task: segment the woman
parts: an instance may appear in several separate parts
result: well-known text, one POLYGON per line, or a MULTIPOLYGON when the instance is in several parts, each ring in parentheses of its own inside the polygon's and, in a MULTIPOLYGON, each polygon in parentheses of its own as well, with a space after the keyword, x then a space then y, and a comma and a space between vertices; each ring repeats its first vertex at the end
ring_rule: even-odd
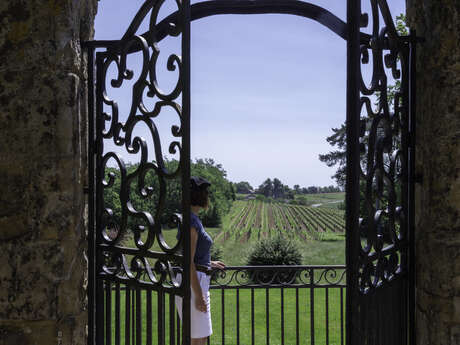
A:
MULTIPOLYGON (((212 327, 210 311, 210 295, 209 291, 210 279, 210 272, 212 268, 222 269, 226 266, 220 261, 211 261, 210 250, 213 242, 210 236, 206 232, 200 220, 197 215, 200 210, 209 208, 209 192, 207 188, 211 185, 206 179, 192 176, 191 179, 191 226, 190 230, 191 246, 191 259, 190 270, 191 292, 191 345, 202 345, 206 344, 206 340, 212 333, 212 327)), ((176 295, 176 304, 179 314, 182 320, 182 298, 176 295)))

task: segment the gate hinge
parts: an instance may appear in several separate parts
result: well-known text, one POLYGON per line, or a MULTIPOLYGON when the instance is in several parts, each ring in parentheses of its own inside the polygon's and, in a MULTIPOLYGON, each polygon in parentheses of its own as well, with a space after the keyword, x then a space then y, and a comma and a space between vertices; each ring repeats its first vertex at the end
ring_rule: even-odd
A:
POLYGON ((89 194, 89 187, 88 186, 84 186, 83 189, 83 193, 85 194, 89 194))
POLYGON ((423 174, 421 173, 417 173, 415 174, 414 175, 414 182, 419 184, 423 184, 423 174))

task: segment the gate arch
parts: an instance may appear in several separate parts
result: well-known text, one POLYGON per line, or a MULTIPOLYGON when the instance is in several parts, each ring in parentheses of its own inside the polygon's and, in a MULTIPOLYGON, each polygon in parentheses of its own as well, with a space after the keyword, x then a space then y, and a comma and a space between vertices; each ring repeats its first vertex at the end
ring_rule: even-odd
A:
MULTIPOLYGON (((361 33, 360 28, 368 26, 368 14, 362 14, 360 0, 347 0, 347 24, 321 6, 295 0, 213 0, 192 4, 187 0, 175 2, 179 10, 157 23, 157 16, 165 0, 148 0, 141 7, 121 40, 87 42, 89 70, 89 177, 89 228, 90 281, 89 294, 90 309, 89 318, 89 344, 110 344, 112 332, 108 312, 112 307, 112 287, 118 294, 122 283, 134 298, 126 301, 126 308, 133 308, 132 322, 136 323, 136 343, 141 344, 141 286, 158 293, 159 309, 164 308, 164 294, 190 296, 188 269, 184 269, 183 285, 176 284, 172 263, 173 259, 183 268, 189 266, 189 232, 181 231, 182 237, 172 247, 165 243, 160 220, 163 212, 167 184, 175 178, 181 181, 183 218, 167 215, 180 227, 189 228, 190 218, 189 178, 190 174, 190 21, 221 14, 252 14, 275 13, 302 16, 324 25, 347 42, 347 180, 346 185, 347 321, 347 344, 404 344, 414 341, 413 324, 413 241, 415 104, 415 33, 402 37, 396 32, 386 0, 370 0, 373 21, 372 34, 361 33), (113 87, 118 87, 134 76, 126 67, 127 55, 141 51, 143 55, 143 68, 138 80, 134 85, 131 110, 125 123, 119 119, 117 102, 107 97, 105 89, 107 68, 113 63, 118 67, 118 78, 111 81, 113 87), (157 86, 155 70, 157 51, 156 44, 166 37, 180 35, 182 40, 181 53, 169 55, 168 70, 178 69, 177 86, 168 94, 163 94, 157 86), (155 120, 167 106, 177 113, 178 123, 170 129, 176 139, 169 147, 170 152, 180 153, 180 163, 175 171, 168 171, 162 160, 161 135, 155 125, 155 120), (158 193, 158 204, 154 213, 134 208, 129 197, 134 182, 144 197, 158 193), (138 169, 130 172, 117 152, 103 152, 104 140, 111 140, 129 154, 141 152, 138 169), (120 181, 121 215, 116 219, 113 210, 104 203, 104 191, 113 186, 117 177, 120 181), (149 147, 141 137, 132 137, 133 129, 140 122, 147 124, 154 143, 155 163, 147 162, 149 147), (126 229, 128 216, 141 220, 134 233, 135 248, 123 248, 119 242, 126 229), (393 111, 387 92, 386 70, 391 70, 393 77, 401 82, 401 89, 396 94, 393 111), (369 62, 371 56, 373 60, 372 82, 367 86, 362 79, 361 64, 369 62), (159 180, 159 190, 155 191, 145 184, 145 176, 153 172, 159 180), (145 90, 149 96, 158 99, 152 112, 146 109, 142 101, 145 90), (116 176, 106 171, 108 160, 116 161, 121 175, 116 176), (141 22, 150 14, 149 32, 136 35, 141 22), (360 207, 360 182, 365 184, 364 207, 360 207), (372 108, 372 98, 379 95, 377 110, 372 108), (146 230, 148 239, 141 240, 141 232, 146 230), (158 243, 160 250, 151 250, 154 242, 158 243), (111 236, 108 232, 109 227, 117 230, 111 236), (183 255, 177 251, 181 245, 184 249, 183 255), (380 15, 383 19, 383 28, 379 21, 380 15), (366 244, 360 244, 364 235, 366 244)), ((190 318, 190 303, 186 302, 183 309, 184 321, 182 331, 185 344, 189 342, 190 318)), ((158 344, 165 342, 164 320, 158 310, 158 344)))

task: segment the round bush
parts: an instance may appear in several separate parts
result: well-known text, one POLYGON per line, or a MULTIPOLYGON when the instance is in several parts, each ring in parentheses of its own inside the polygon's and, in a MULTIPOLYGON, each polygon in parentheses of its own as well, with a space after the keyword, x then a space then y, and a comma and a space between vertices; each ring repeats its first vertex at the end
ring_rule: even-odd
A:
MULTIPOLYGON (((302 261, 302 256, 300 251, 296 244, 292 242, 280 235, 272 238, 267 238, 257 243, 248 256, 247 265, 252 266, 269 265, 300 265, 302 261)), ((251 273, 251 280, 256 283, 276 283, 289 282, 294 280, 295 272, 290 272, 287 268, 286 272, 281 273, 274 270, 268 270, 258 273, 251 273), (275 274, 277 279, 273 279, 275 274)))

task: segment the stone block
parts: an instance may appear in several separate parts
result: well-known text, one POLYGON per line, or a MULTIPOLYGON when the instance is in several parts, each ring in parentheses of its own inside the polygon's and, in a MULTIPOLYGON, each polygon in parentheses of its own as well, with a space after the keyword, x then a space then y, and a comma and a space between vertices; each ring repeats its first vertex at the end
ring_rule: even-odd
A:
POLYGON ((58 335, 56 320, 33 321, 19 320, 0 320, 0 345, 28 345, 51 344, 58 344, 58 335))

